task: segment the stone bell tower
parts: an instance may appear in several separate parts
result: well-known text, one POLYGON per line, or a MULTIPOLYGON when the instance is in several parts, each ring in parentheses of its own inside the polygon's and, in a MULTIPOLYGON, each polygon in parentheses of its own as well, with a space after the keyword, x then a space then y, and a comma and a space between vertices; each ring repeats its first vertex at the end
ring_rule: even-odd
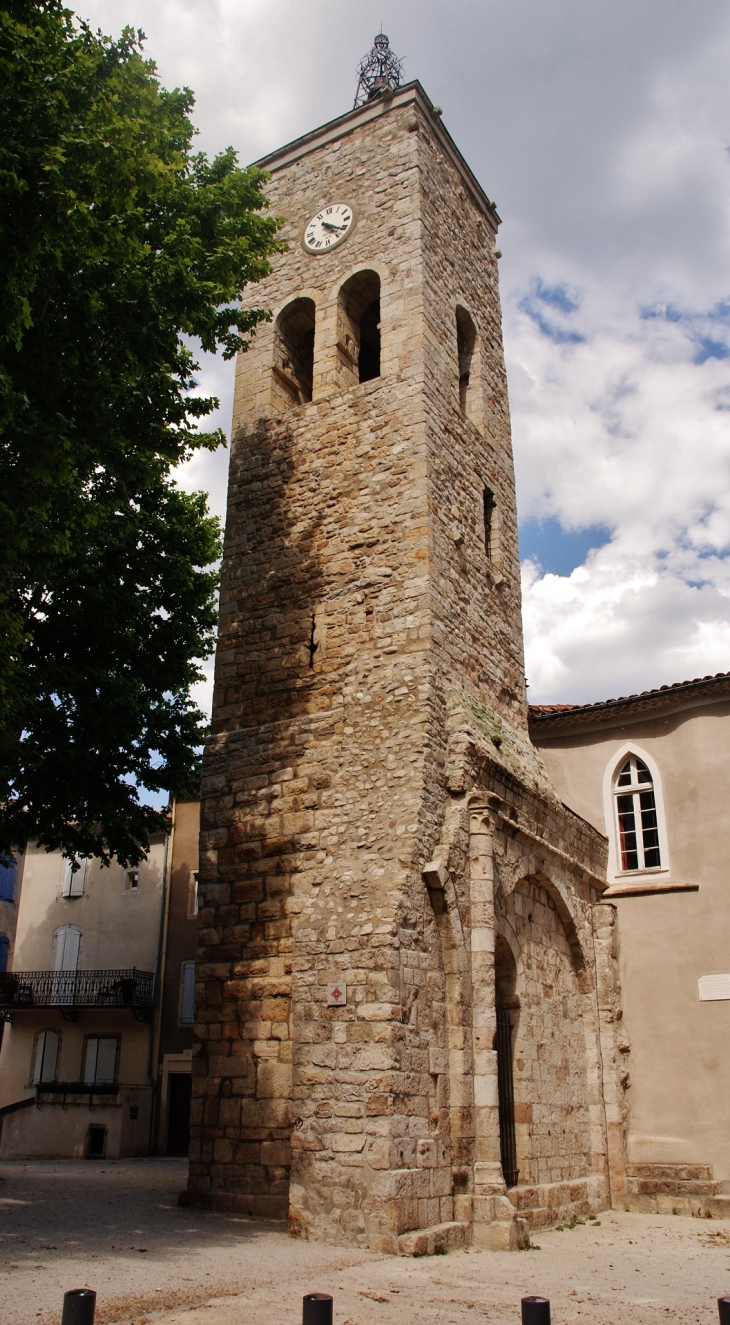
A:
POLYGON ((558 803, 527 733, 514 485, 495 248, 498 217, 420 85, 386 69, 356 108, 265 158, 272 211, 285 216, 288 248, 251 297, 274 313, 237 367, 212 737, 204 766, 197 1022, 189 1202, 288 1220, 293 1233, 413 1253, 474 1240, 486 1246, 515 1246, 528 1225, 603 1206, 622 1179, 622 1114, 615 1072, 612 910, 597 904, 604 886, 604 839, 558 803))

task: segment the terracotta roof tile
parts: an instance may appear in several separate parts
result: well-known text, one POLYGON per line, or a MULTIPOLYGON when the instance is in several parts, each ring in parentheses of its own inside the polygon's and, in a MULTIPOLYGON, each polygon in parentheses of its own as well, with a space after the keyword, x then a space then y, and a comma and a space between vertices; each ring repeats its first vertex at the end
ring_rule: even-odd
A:
POLYGON ((695 679, 658 687, 633 694, 582 705, 559 704, 547 705, 529 705, 529 718, 534 723, 540 723, 563 714, 573 717, 584 716, 589 717, 607 713, 621 707, 654 708, 665 698, 671 698, 695 690, 700 693, 721 687, 722 683, 730 684, 730 672, 720 672, 695 679))

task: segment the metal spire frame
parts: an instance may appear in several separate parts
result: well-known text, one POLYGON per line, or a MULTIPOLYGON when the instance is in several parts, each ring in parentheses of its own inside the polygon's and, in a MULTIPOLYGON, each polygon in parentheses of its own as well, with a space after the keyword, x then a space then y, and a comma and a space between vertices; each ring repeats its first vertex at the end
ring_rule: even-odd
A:
POLYGON ((361 61, 357 70, 358 82, 354 105, 354 109, 388 90, 395 90, 400 86, 403 72, 403 61, 398 59, 391 50, 388 37, 382 32, 375 37, 373 46, 370 51, 361 61))

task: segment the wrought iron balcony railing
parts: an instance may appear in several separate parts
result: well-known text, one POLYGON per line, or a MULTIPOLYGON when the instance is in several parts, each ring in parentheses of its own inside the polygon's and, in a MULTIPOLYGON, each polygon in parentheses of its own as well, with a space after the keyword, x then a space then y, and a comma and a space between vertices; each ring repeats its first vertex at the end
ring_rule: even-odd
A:
POLYGON ((0 973, 0 1012, 27 1009, 57 1008, 62 1011, 88 1008, 131 1009, 135 1012, 149 1012, 153 1005, 154 973, 132 968, 94 971, 13 971, 0 973))

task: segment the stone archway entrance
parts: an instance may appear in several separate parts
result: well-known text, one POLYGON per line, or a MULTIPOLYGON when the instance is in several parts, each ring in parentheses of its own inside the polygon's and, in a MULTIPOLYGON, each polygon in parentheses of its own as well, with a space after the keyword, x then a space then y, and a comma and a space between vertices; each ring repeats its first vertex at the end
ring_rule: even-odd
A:
MULTIPOLYGON (((496 1007, 503 1007, 510 1017, 514 1104, 515 1156, 520 1188, 572 1183, 591 1175, 591 1136, 583 995, 576 969, 576 953, 555 902, 541 880, 526 877, 500 904, 502 927, 510 937, 509 944, 500 935, 495 951, 496 1007)), ((500 1124, 502 1112, 502 1087, 500 1081, 500 1124)), ((505 1172, 508 1187, 513 1185, 505 1172)))

